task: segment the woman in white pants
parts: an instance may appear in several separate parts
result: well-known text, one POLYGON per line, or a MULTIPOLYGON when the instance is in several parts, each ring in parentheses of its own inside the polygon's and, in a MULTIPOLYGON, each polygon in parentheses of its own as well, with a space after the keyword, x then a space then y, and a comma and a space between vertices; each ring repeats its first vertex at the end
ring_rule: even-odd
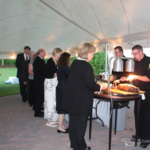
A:
POLYGON ((49 126, 53 127, 57 127, 57 123, 56 125, 58 119, 58 115, 56 111, 56 87, 58 82, 57 79, 57 69, 56 64, 57 66, 57 61, 62 53, 62 50, 59 48, 55 48, 52 53, 53 57, 48 60, 46 66, 46 73, 44 87, 45 94, 44 103, 44 118, 47 119, 46 125, 49 126))

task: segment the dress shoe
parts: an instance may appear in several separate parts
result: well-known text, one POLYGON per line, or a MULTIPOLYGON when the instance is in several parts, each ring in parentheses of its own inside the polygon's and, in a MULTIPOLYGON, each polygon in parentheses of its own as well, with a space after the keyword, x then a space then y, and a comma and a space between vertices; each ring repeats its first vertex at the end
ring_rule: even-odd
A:
POLYGON ((40 111, 42 112, 40 113, 44 115, 44 112, 40 111))
MULTIPOLYGON (((136 137, 136 135, 132 135, 132 138, 135 139, 136 137)), ((142 139, 138 136, 140 135, 137 135, 137 139, 142 139)))
POLYGON ((43 118, 45 116, 42 114, 37 114, 39 115, 34 115, 34 117, 38 117, 43 118))
POLYGON ((62 131, 58 129, 57 132, 60 133, 69 133, 69 131, 65 130, 67 131, 62 131))
POLYGON ((140 147, 145 148, 150 144, 149 142, 147 143, 142 143, 141 142, 140 147))
POLYGON ((69 127, 64 130, 69 131, 69 127))
POLYGON ((26 103, 28 101, 27 98, 22 98, 23 103, 26 103))
POLYGON ((46 123, 47 126, 53 127, 57 127, 57 124, 56 124, 52 122, 53 123, 46 123))

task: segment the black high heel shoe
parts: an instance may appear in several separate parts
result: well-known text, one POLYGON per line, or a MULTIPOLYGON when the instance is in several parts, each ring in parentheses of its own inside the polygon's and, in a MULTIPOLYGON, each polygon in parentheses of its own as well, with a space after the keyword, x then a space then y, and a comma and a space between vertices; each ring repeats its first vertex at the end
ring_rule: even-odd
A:
POLYGON ((69 131, 69 127, 64 130, 69 131))
POLYGON ((69 131, 68 130, 64 131, 62 131, 58 129, 57 132, 60 133, 69 133, 69 131))

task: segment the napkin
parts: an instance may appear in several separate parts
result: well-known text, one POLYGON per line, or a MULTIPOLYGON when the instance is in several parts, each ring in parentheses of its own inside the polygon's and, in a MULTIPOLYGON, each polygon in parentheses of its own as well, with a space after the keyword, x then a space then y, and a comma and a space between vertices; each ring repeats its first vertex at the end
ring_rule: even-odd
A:
POLYGON ((145 94, 139 94, 141 95, 141 99, 144 100, 145 100, 145 94))

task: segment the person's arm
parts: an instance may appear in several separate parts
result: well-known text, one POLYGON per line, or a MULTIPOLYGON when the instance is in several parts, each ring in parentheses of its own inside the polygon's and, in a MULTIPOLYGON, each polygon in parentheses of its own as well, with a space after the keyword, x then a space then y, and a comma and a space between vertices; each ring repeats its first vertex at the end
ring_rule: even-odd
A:
POLYGON ((43 72, 45 77, 46 73, 46 67, 44 59, 40 64, 39 68, 40 66, 42 71, 43 72))
POLYGON ((87 88, 92 91, 100 91, 100 87, 101 88, 99 84, 96 84, 95 80, 94 82, 94 76, 92 67, 90 65, 86 65, 86 66, 83 71, 83 80, 87 88))
POLYGON ((145 82, 150 82, 150 69, 147 67, 149 67, 149 63, 148 63, 146 68, 147 68, 144 74, 146 74, 142 76, 138 75, 130 75, 127 79, 132 81, 135 80, 139 80, 145 82))
POLYGON ((138 80, 146 82, 150 82, 150 79, 146 76, 136 76, 135 80, 138 80))
POLYGON ((125 79, 130 81, 139 80, 145 82, 150 82, 150 79, 146 76, 132 75, 131 75, 127 78, 125 79))
POLYGON ((15 65, 19 71, 20 70, 22 69, 21 66, 19 59, 19 55, 17 55, 16 62, 15 61, 15 65))
POLYGON ((26 65, 27 62, 25 62, 24 61, 22 74, 23 78, 23 82, 25 86, 27 83, 27 73, 28 75, 27 70, 27 65, 26 67, 27 63, 26 65))
POLYGON ((28 69, 28 73, 32 75, 34 74, 33 71, 33 65, 31 64, 29 64, 28 69))
POLYGON ((53 77, 56 77, 57 76, 57 72, 56 74, 55 72, 53 77))
POLYGON ((137 76, 137 80, 143 81, 146 82, 150 82, 150 67, 149 69, 150 65, 149 67, 150 61, 150 59, 147 64, 147 65, 146 69, 147 67, 145 74, 145 76, 137 76))

